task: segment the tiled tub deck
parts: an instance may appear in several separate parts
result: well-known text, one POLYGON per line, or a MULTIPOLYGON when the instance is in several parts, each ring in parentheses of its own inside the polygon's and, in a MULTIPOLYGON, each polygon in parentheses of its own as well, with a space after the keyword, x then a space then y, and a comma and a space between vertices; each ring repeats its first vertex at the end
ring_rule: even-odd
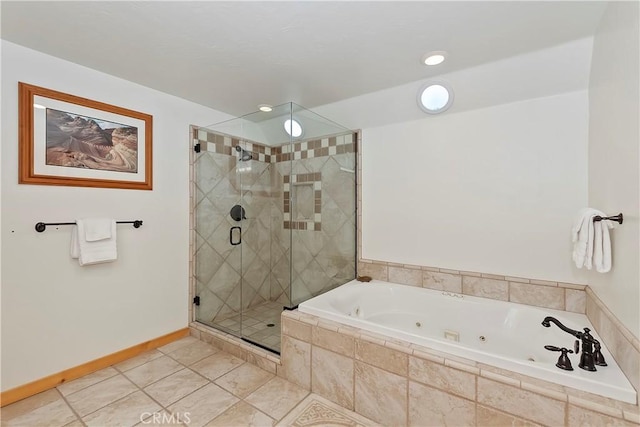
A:
POLYGON ((457 357, 340 324, 296 311, 282 313, 282 350, 281 363, 276 366, 279 375, 340 405, 384 425, 402 426, 445 425, 467 426, 526 425, 571 426, 640 425, 640 415, 638 406, 606 398, 511 372, 473 361, 457 357))

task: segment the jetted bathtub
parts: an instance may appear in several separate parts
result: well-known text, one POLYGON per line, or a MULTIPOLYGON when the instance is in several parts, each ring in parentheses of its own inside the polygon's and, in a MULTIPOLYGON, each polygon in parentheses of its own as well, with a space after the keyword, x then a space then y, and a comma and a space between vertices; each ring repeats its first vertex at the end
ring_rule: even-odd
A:
POLYGON ((353 281, 300 304, 299 311, 458 356, 559 384, 630 403, 636 403, 636 393, 585 315, 415 287, 374 280, 368 283, 353 281), (576 338, 552 324, 548 329, 540 323, 547 316, 553 316, 570 329, 582 331, 584 327, 590 327, 592 336, 602 343, 602 352, 608 366, 597 366, 597 372, 588 372, 578 367, 580 354, 569 354, 574 371, 561 370, 555 366, 561 353, 545 350, 545 344, 572 349, 576 338))

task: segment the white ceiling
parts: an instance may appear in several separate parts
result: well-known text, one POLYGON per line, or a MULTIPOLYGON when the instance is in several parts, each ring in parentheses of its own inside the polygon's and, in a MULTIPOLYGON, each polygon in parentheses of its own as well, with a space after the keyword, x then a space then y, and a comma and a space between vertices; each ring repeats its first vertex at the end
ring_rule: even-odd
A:
POLYGON ((255 111, 260 103, 279 104, 291 101, 310 108, 528 52, 534 51, 593 35, 607 3, 596 1, 551 1, 545 2, 505 1, 335 2, 297 1, 293 2, 143 1, 98 2, 94 1, 1 1, 1 35, 3 39, 235 115, 240 115, 255 111), (429 69, 419 63, 421 56, 430 50, 446 50, 450 56, 444 64, 429 69))

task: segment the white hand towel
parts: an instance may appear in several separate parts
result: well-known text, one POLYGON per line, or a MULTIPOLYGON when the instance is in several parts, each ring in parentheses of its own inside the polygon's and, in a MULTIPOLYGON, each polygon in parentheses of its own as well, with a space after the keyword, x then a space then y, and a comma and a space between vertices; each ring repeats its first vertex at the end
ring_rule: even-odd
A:
POLYGON ((576 218, 574 222, 574 224, 572 228, 572 242, 577 242, 579 237, 579 233, 582 228, 584 219, 589 210, 592 210, 589 208, 584 208, 582 209, 581 209, 576 218))
POLYGON ((85 229, 85 238, 87 242, 90 242, 108 239, 112 238, 112 219, 102 218, 89 218, 83 220, 85 229))
POLYGON ((112 219, 77 219, 76 225, 72 231, 71 242, 71 256, 78 259, 81 266, 114 261, 117 259, 116 234, 116 221, 112 219))
POLYGON ((595 236, 595 228, 593 220, 594 215, 590 215, 587 219, 588 223, 587 224, 587 246, 585 258, 584 263, 585 267, 589 270, 591 270, 593 263, 594 242, 595 236))
MULTIPOLYGON (((586 264, 589 269, 591 268, 591 257, 589 254, 589 237, 590 233, 593 234, 592 230, 593 226, 592 220, 593 216, 598 215, 599 211, 589 208, 585 208, 580 211, 572 229, 572 240, 574 244, 573 253, 573 259, 577 268, 582 268, 586 264)), ((592 254, 593 249, 591 249, 592 254)))
POLYGON ((610 240, 609 229, 614 227, 610 221, 601 221, 595 222, 594 259, 593 263, 597 272, 604 273, 610 271, 611 267, 611 244, 610 240))

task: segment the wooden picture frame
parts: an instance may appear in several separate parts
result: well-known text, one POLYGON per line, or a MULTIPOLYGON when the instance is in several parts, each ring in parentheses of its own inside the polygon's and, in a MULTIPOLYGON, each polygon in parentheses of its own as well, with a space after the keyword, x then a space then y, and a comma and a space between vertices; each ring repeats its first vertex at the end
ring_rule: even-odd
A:
POLYGON ((84 98, 20 82, 18 86, 19 134, 19 184, 26 184, 152 190, 152 116, 147 114, 84 98))

